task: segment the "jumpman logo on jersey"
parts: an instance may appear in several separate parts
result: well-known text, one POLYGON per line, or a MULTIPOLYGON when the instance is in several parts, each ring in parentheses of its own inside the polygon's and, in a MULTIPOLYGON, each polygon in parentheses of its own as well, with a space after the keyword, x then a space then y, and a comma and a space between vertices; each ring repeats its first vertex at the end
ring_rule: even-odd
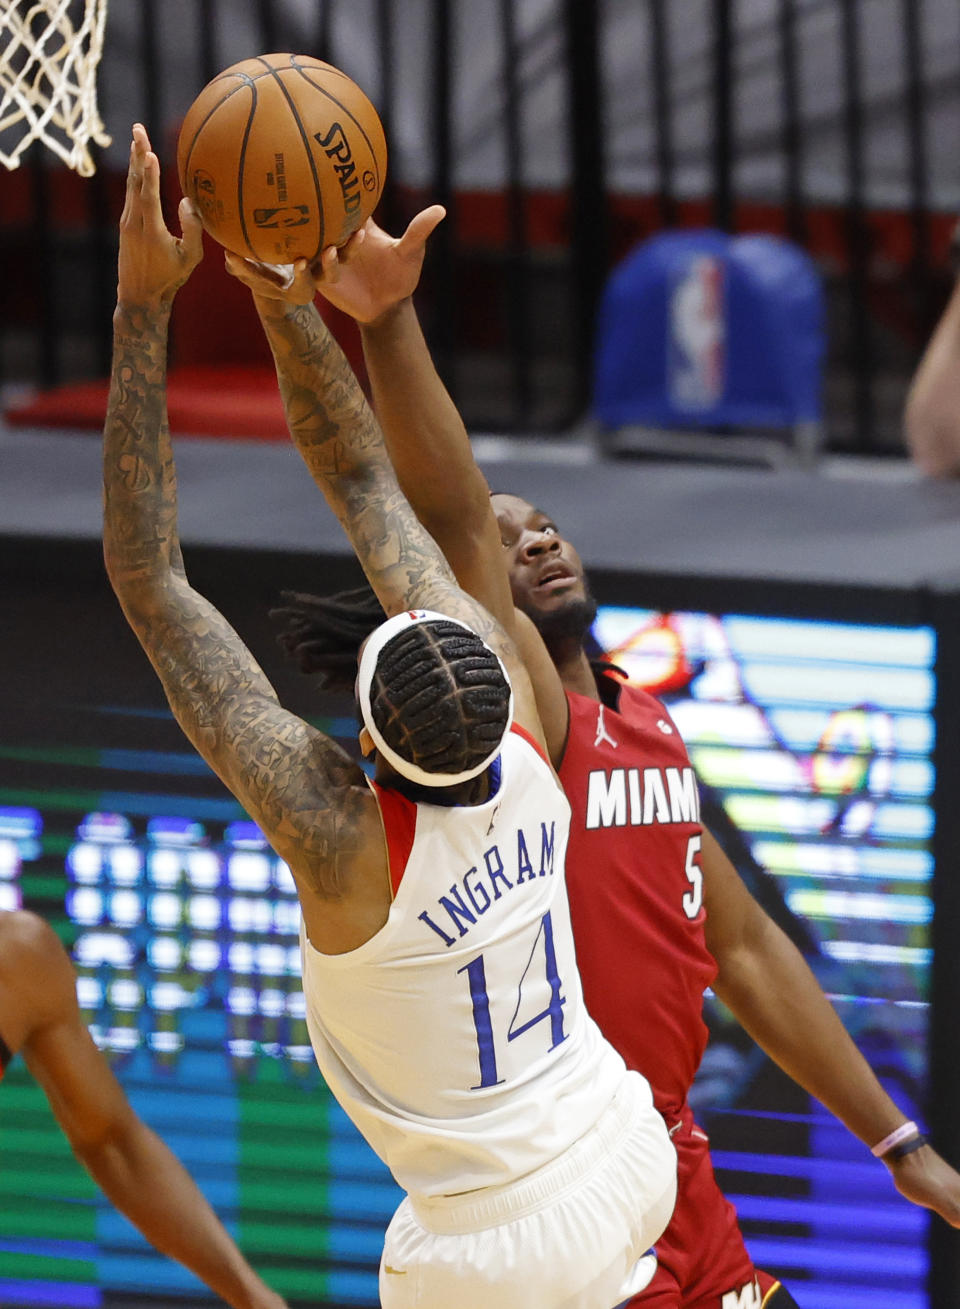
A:
POLYGON ((618 748, 618 743, 609 733, 606 727, 604 713, 604 706, 601 702, 598 706, 597 729, 594 745, 596 749, 603 742, 609 743, 614 748, 618 748))
POLYGON ((486 831, 485 835, 489 836, 494 826, 501 805, 498 803, 493 812, 490 822, 486 831))

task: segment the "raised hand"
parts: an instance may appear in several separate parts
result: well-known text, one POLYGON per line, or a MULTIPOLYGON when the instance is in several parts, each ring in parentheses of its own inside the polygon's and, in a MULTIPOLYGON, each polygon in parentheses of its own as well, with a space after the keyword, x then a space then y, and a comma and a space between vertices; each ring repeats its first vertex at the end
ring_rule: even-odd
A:
POLYGON ((361 323, 371 323, 412 295, 419 282, 428 238, 446 215, 442 206, 433 205, 416 215, 400 238, 392 238, 370 218, 350 242, 340 249, 332 246, 321 252, 319 267, 315 264, 311 270, 317 290, 334 305, 361 323))
POLYGON ((259 264, 232 254, 226 256, 226 265, 229 271, 258 295, 300 305, 311 303, 318 291, 332 304, 361 323, 372 323, 411 295, 419 282, 427 239, 446 215, 442 206, 433 205, 415 215, 401 238, 392 238, 370 218, 341 248, 329 246, 311 266, 304 260, 281 266, 259 264))
POLYGON ((187 198, 180 201, 179 214, 182 235, 176 238, 165 226, 161 205, 159 162, 152 150, 145 128, 137 122, 133 127, 125 200, 120 222, 120 241, 118 267, 118 303, 146 307, 168 305, 181 285, 186 281, 203 254, 200 218, 187 198))
POLYGON ((316 295, 316 288, 306 260, 302 259, 290 264, 272 264, 249 259, 227 251, 225 255, 225 267, 230 274, 250 289, 256 295, 269 300, 277 300, 290 305, 301 306, 312 303, 316 295))
POLYGON ((932 1210, 953 1227, 960 1228, 960 1176, 932 1147, 926 1146, 889 1165, 894 1182, 899 1192, 915 1204, 932 1210))

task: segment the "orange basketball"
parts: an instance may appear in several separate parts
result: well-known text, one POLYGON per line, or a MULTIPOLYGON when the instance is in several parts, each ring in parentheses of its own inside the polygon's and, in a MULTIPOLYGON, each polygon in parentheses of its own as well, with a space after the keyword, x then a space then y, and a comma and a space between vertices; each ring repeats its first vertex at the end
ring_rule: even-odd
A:
POLYGON ((230 251, 268 263, 287 263, 302 257, 312 261, 326 246, 343 244, 374 210, 384 185, 387 147, 378 114, 362 90, 341 71, 313 57, 290 54, 268 54, 241 61, 222 72, 201 91, 186 114, 178 140, 177 163, 182 191, 195 203, 207 232, 230 251))

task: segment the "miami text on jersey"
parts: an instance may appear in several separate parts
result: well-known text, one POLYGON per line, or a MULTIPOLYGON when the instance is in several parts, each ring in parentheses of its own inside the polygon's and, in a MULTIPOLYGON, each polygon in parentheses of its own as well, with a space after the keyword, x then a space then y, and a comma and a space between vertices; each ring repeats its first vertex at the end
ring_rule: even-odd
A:
POLYGON ((698 823, 700 819, 700 799, 694 770, 690 766, 682 768, 675 767, 619 768, 591 771, 589 775, 585 825, 586 829, 657 823, 698 823))
MULTIPOLYGON (((470 868, 462 878, 451 886, 448 894, 438 897, 440 921, 457 929, 458 937, 451 936, 426 910, 417 916, 449 946, 467 934, 471 925, 503 894, 538 877, 552 876, 554 872, 555 823, 546 824, 541 821, 539 837, 539 867, 530 855, 531 843, 520 828, 516 830, 516 843, 501 841, 483 852, 483 870, 477 864, 470 868)), ((535 839, 532 844, 535 853, 537 844, 535 839)))

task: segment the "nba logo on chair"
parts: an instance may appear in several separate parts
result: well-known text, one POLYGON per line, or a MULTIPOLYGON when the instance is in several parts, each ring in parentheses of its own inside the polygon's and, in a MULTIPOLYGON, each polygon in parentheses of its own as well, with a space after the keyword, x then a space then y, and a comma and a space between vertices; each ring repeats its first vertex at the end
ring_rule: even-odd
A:
POLYGON ((631 451, 781 461, 792 452, 802 459, 811 459, 820 443, 822 361, 824 353, 824 304, 819 276, 806 252, 782 239, 765 235, 733 237, 717 230, 666 231, 643 243, 612 272, 604 291, 598 320, 594 366, 594 409, 607 448, 614 453, 631 451))

